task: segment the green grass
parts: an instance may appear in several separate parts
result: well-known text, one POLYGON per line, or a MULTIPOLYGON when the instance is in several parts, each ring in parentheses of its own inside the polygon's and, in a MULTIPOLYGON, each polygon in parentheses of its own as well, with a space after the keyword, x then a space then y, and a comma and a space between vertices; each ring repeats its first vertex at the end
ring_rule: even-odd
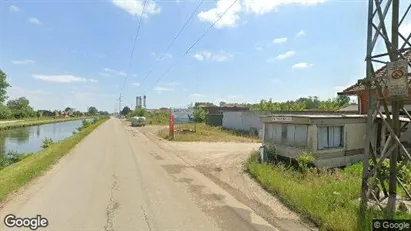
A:
POLYGON ((91 117, 78 117, 62 118, 58 118, 56 119, 48 117, 46 118, 34 119, 20 120, 15 122, 7 123, 0 123, 0 130, 6 130, 15 128, 31 126, 38 125, 53 123, 68 121, 76 120, 80 120, 88 118, 93 118, 91 117))
POLYGON ((106 121, 107 117, 100 120, 61 142, 54 144, 43 150, 37 153, 29 155, 22 160, 1 170, 0 173, 0 202, 4 200, 9 194, 17 190, 36 177, 40 176, 59 160, 63 156, 69 152, 72 148, 95 129, 106 121))
MULTIPOLYGON (((269 192, 279 198, 282 202, 293 210, 301 214, 312 221, 323 230, 371 230, 371 223, 372 219, 380 218, 384 215, 380 212, 368 210, 367 218, 362 227, 358 228, 359 203, 361 178, 362 168, 361 164, 353 165, 342 170, 337 168, 333 171, 324 171, 320 173, 311 172, 304 174, 297 171, 292 168, 288 168, 281 164, 262 164, 258 162, 256 153, 246 162, 246 166, 248 173, 269 192)), ((411 214, 405 214, 397 213, 396 218, 411 218, 411 214)))
MULTIPOLYGON (((190 142, 195 141, 216 142, 260 142, 257 137, 252 137, 234 131, 230 131, 226 130, 221 127, 213 127, 206 125, 203 123, 197 123, 196 126, 196 132, 190 132, 182 134, 176 133, 175 136, 174 141, 179 141, 190 142)), ((162 138, 170 140, 169 134, 169 130, 170 129, 166 128, 158 131, 157 135, 162 138)), ((176 125, 174 130, 189 129, 194 129, 194 124, 184 124, 180 125, 176 125)))

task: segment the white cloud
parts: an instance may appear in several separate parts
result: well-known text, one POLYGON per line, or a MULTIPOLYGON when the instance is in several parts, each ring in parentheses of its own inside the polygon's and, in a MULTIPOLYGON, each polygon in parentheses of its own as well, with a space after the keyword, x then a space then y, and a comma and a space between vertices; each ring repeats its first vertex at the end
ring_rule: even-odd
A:
POLYGON ((194 93, 189 96, 191 97, 202 97, 205 95, 197 93, 194 93))
POLYGON ((182 84, 178 82, 170 82, 168 83, 164 83, 164 85, 173 86, 179 86, 182 84))
POLYGON ((303 30, 299 31, 296 35, 296 37, 301 37, 305 35, 305 31, 303 30))
POLYGON ((39 19, 32 17, 33 18, 29 18, 28 21, 30 23, 38 25, 41 25, 42 23, 39 19))
POLYGON ((221 51, 217 53, 213 53, 209 51, 200 51, 193 55, 193 57, 199 61, 208 60, 219 62, 223 62, 228 60, 232 58, 233 56, 230 54, 223 51, 221 51))
POLYGON ((245 7, 247 12, 249 13, 253 13, 258 15, 262 15, 263 14, 268 13, 274 10, 278 10, 278 7, 283 5, 298 4, 306 6, 319 4, 322 3, 326 2, 326 0, 247 0, 243 3, 245 3, 245 7))
POLYGON ((36 62, 33 60, 15 60, 11 61, 13 64, 19 65, 32 64, 36 62))
POLYGON ((156 57, 157 62, 158 61, 162 61, 160 60, 167 58, 171 58, 173 57, 170 53, 160 54, 162 55, 155 53, 157 52, 151 52, 150 54, 151 56, 156 57))
POLYGON ((125 72, 112 69, 108 68, 103 68, 103 70, 106 74, 110 75, 114 75, 125 76, 127 75, 125 72))
POLYGON ((94 82, 92 83, 98 82, 97 80, 93 79, 89 79, 81 77, 70 75, 46 75, 34 74, 31 76, 35 79, 36 79, 49 82, 66 83, 81 82, 94 82))
POLYGON ((172 91, 175 89, 164 87, 158 86, 153 89, 153 90, 157 92, 158 93, 160 93, 166 91, 172 91))
POLYGON ((160 7, 153 1, 152 0, 148 0, 143 13, 144 1, 142 0, 112 0, 112 2, 115 6, 120 8, 130 14, 134 16, 142 16, 146 18, 150 15, 152 15, 160 13, 161 11, 160 7))
POLYGON ((282 83, 282 80, 280 79, 274 78, 276 79, 272 79, 272 83, 278 83, 276 84, 282 83))
POLYGON ((296 52, 294 51, 290 51, 286 52, 277 56, 276 59, 281 60, 291 57, 294 55, 295 55, 296 52))
POLYGON ((286 37, 282 37, 284 38, 277 38, 272 41, 273 43, 278 44, 284 43, 287 42, 288 38, 286 37))
POLYGON ((232 99, 241 98, 241 96, 239 95, 229 95, 228 98, 232 99))
MULTIPOLYGON (((234 2, 235 1, 225 0, 218 0, 215 8, 210 9, 206 11, 202 11, 197 15, 200 21, 205 22, 214 23, 234 2)), ((242 10, 242 5, 241 7, 240 1, 237 1, 216 24, 215 27, 218 28, 230 27, 234 27, 237 25, 240 18, 239 14, 242 10)))
POLYGON ((140 86, 141 84, 137 82, 131 84, 135 86, 140 86))
POLYGON ((20 8, 14 5, 10 5, 9 7, 9 11, 12 12, 17 12, 21 11, 20 8))
POLYGON ((306 63, 302 62, 304 63, 298 63, 292 66, 294 69, 301 69, 308 68, 313 66, 313 64, 306 63))
POLYGON ((276 10, 279 6, 284 5, 297 4, 301 5, 306 6, 314 5, 326 2, 326 0, 243 0, 243 7, 239 1, 233 2, 236 0, 217 0, 216 7, 205 11, 200 12, 198 15, 199 20, 205 22, 213 23, 234 3, 233 7, 215 24, 216 28, 222 28, 226 27, 229 28, 234 27, 238 25, 240 20, 240 14, 244 12, 245 13, 260 15, 276 10))
POLYGON ((104 72, 100 72, 99 75, 104 76, 113 76, 111 74, 104 72))

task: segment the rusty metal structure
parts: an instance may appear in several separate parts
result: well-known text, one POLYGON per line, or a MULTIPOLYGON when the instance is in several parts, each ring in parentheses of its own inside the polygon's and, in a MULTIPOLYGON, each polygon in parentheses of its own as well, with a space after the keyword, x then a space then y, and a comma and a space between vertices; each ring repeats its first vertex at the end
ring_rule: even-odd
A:
POLYGON ((411 51, 411 34, 401 34, 399 28, 404 22, 408 22, 411 6, 411 1, 404 1, 400 6, 400 0, 368 0, 368 20, 366 66, 366 78, 358 82, 366 86, 368 98, 368 110, 365 141, 364 146, 364 154, 360 212, 360 221, 364 221, 366 212, 370 205, 377 206, 387 214, 387 218, 393 219, 396 210, 397 194, 397 186, 398 184, 411 199, 411 196, 398 175, 399 170, 404 167, 411 158, 409 151, 400 141, 401 131, 407 128, 401 128, 401 115, 406 119, 411 119, 410 114, 404 108, 404 101, 409 100, 408 87, 410 77, 408 70, 411 66, 411 61, 405 57, 406 53, 411 51), (381 139, 381 132, 377 128, 379 123, 383 124, 387 132, 383 142, 377 141, 381 139), (389 159, 389 174, 385 174, 382 167, 383 161, 389 159), (377 65, 383 63, 385 67, 377 70, 377 65), (375 46, 379 40, 385 46, 375 46), (391 112, 387 106, 391 104, 391 112))

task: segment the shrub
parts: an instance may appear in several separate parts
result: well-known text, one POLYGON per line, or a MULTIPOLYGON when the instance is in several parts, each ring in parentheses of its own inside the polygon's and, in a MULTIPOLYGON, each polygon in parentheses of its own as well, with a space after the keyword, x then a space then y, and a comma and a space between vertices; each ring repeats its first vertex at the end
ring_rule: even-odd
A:
POLYGON ((54 141, 50 138, 45 138, 43 141, 42 149, 43 148, 47 148, 53 144, 54 144, 54 141))
POLYGON ((201 108, 198 108, 194 110, 194 118, 195 122, 200 122, 198 123, 205 122, 207 114, 207 111, 201 108))
POLYGON ((266 152, 267 150, 267 158, 269 163, 277 163, 277 155, 275 146, 271 144, 269 144, 265 147, 267 147, 266 152))
POLYGON ((305 152, 301 152, 296 158, 297 163, 298 167, 298 170, 302 172, 302 173, 306 173, 310 171, 310 170, 314 165, 315 158, 314 157, 312 154, 313 153, 305 152))

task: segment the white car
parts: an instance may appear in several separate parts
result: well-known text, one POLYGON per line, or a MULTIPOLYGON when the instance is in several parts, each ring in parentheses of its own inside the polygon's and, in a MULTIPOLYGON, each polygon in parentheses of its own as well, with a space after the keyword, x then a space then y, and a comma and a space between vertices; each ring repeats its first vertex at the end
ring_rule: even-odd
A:
POLYGON ((146 122, 146 118, 144 117, 133 117, 131 123, 131 124, 134 128, 134 126, 140 127, 138 126, 145 126, 146 122))

